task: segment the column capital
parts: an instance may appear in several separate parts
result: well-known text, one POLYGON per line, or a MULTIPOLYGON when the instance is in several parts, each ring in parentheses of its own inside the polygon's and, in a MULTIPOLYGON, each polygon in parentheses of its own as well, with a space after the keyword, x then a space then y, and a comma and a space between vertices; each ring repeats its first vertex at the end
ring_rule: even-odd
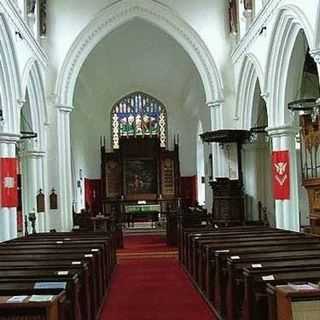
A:
POLYGON ((61 112, 71 113, 73 111, 74 107, 69 105, 64 105, 58 104, 60 105, 56 105, 57 110, 61 112))
POLYGON ((310 50, 310 54, 314 60, 317 64, 320 64, 320 49, 312 49, 314 50, 310 50))
POLYGON ((207 102, 207 106, 210 108, 217 108, 221 106, 224 102, 224 100, 213 100, 215 101, 211 101, 207 102))
POLYGON ((42 158, 44 157, 46 153, 45 151, 33 150, 25 150, 21 155, 22 158, 42 158))
POLYGON ((19 140, 21 135, 19 134, 12 133, 0 132, 0 143, 14 144, 19 140))
POLYGON ((295 136, 299 131, 300 130, 299 127, 295 126, 285 125, 279 125, 281 126, 267 127, 266 130, 267 132, 270 137, 281 136, 288 136, 290 135, 295 136))
POLYGON ((26 102, 26 100, 22 98, 18 99, 17 98, 18 107, 21 109, 24 105, 26 102))

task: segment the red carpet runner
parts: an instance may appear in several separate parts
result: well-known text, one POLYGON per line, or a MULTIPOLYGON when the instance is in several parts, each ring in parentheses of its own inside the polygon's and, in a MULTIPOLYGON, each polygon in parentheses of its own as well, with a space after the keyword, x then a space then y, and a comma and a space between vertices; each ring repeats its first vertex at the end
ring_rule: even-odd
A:
POLYGON ((125 239, 125 249, 119 250, 118 257, 119 264, 114 275, 110 293, 102 314, 101 320, 213 320, 214 316, 207 306, 193 287, 191 283, 180 267, 177 258, 175 248, 169 248, 165 245, 165 241, 160 236, 150 235, 145 236, 130 236, 125 239))

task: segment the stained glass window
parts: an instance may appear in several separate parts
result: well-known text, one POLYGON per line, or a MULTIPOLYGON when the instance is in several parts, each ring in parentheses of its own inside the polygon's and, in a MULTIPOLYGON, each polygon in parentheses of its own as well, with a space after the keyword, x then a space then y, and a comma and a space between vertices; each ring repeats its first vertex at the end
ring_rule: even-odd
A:
POLYGON ((161 147, 165 148, 167 143, 167 123, 166 110, 163 104, 156 99, 144 93, 139 92, 135 92, 123 98, 115 104, 112 110, 112 138, 113 149, 119 149, 119 142, 121 137, 159 137, 161 147))

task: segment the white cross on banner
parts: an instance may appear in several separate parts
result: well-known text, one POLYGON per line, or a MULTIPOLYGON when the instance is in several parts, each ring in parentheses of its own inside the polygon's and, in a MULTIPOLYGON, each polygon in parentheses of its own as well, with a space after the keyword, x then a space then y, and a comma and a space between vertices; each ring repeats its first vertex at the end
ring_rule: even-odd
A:
POLYGON ((4 188, 14 188, 15 186, 15 182, 14 177, 5 177, 4 180, 4 188))

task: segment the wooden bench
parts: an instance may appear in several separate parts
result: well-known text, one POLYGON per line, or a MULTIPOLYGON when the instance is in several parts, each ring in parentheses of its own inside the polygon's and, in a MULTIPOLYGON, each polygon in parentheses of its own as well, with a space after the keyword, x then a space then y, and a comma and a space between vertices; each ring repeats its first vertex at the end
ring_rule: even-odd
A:
POLYGON ((285 284, 289 281, 315 281, 320 278, 320 243, 318 239, 309 235, 287 231, 257 227, 243 228, 237 228, 219 230, 211 230, 193 229, 185 230, 182 237, 184 242, 182 247, 183 255, 182 262, 196 286, 216 313, 219 319, 240 320, 274 319, 268 315, 268 306, 274 299, 269 298, 269 304, 267 296, 267 284, 285 284), (275 278, 261 278, 271 274, 275 278))
POLYGON ((0 244, 0 294, 4 296, 25 292, 29 294, 46 291, 50 294, 56 294, 57 288, 45 288, 54 282, 59 288, 59 283, 65 284, 66 300, 66 320, 94 320, 98 316, 104 301, 112 272, 116 263, 116 251, 112 239, 105 233, 88 234, 78 233, 46 233, 13 240, 0 244), (35 283, 42 288, 36 288, 35 283))
POLYGON ((46 296, 42 295, 38 296, 29 296, 18 298, 14 296, 0 296, 0 319, 3 320, 21 319, 26 320, 67 320, 66 315, 64 311, 65 297, 65 293, 66 292, 62 291, 55 295, 50 295, 46 296), (13 301, 20 301, 18 302, 11 302, 13 301))

